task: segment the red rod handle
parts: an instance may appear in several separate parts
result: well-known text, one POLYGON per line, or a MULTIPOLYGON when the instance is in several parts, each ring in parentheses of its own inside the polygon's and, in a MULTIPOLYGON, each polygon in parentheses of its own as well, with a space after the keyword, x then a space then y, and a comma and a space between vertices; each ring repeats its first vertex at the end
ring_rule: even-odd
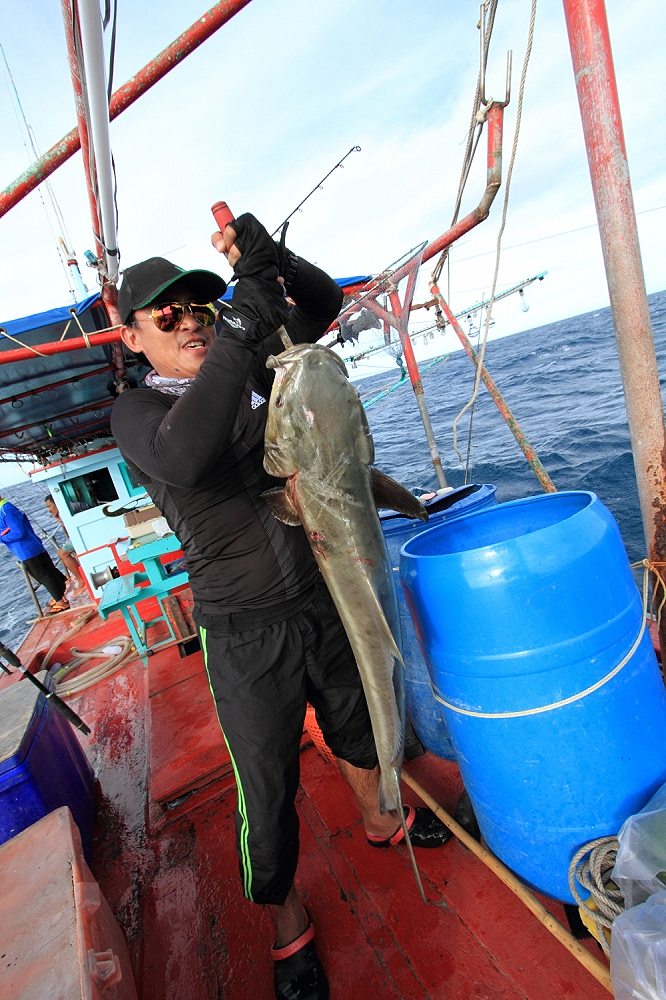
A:
POLYGON ((227 203, 223 201, 219 201, 212 205, 211 210, 220 233, 224 231, 225 227, 233 221, 234 217, 227 203))

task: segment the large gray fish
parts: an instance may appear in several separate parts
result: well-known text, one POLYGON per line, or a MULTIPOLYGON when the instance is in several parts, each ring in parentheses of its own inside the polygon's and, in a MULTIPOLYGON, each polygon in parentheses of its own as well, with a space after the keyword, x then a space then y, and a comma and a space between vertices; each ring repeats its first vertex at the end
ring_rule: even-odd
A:
POLYGON ((398 608, 393 575, 376 507, 394 508, 407 516, 428 520, 422 503, 398 483, 372 467, 374 446, 364 410, 340 357, 322 345, 295 345, 266 363, 275 373, 266 428, 264 466, 269 474, 287 480, 285 487, 269 491, 263 495, 276 517, 289 524, 302 524, 345 628, 358 665, 368 705, 380 768, 379 804, 381 811, 402 810, 399 779, 404 743, 404 690, 398 608))

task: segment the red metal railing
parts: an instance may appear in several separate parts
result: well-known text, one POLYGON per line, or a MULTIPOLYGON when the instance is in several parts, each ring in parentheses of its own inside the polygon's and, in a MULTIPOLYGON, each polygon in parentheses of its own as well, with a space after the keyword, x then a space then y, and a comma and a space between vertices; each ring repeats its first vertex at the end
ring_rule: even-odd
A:
POLYGON ((65 385, 69 385, 77 383, 89 378, 112 372, 112 365, 104 365, 104 366, 90 370, 74 376, 37 386, 28 390, 11 394, 10 396, 0 399, 0 407, 6 404, 13 404, 25 398, 33 397, 42 393, 56 390, 65 385))
POLYGON ((86 348, 99 345, 117 343, 120 338, 117 330, 87 333, 85 338, 79 337, 58 341, 53 341, 36 345, 31 348, 18 348, 0 352, 0 364, 8 364, 18 361, 30 359, 40 355, 52 355, 86 348))
MULTIPOLYGON (((359 289, 357 301, 353 303, 347 313, 353 312, 359 305, 359 299, 386 324, 393 326, 398 332, 410 380, 419 411, 434 470, 440 487, 446 487, 447 481, 437 447, 425 399, 425 393, 408 328, 408 323, 419 265, 423 262, 431 259, 487 218, 501 182, 504 102, 494 102, 487 110, 487 170, 486 187, 478 206, 471 212, 426 246, 417 258, 412 258, 386 275, 371 280, 359 289), (383 309, 376 300, 382 294, 388 295, 390 309, 383 309), (408 280, 402 303, 398 291, 398 285, 405 276, 408 280)), ((334 330, 339 325, 336 321, 329 329, 334 330)))

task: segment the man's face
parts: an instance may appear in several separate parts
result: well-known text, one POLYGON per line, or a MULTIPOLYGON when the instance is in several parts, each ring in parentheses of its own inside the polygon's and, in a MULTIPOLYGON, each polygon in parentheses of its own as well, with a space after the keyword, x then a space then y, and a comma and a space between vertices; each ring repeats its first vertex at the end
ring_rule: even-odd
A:
POLYGON ((178 292, 136 311, 134 322, 131 326, 124 326, 121 331, 122 340, 131 350, 146 356, 159 376, 175 378, 184 378, 196 376, 215 336, 215 326, 205 327, 199 324, 190 311, 186 310, 182 320, 176 329, 166 332, 158 329, 151 317, 152 307, 174 302, 189 303, 193 297, 186 292, 178 292))

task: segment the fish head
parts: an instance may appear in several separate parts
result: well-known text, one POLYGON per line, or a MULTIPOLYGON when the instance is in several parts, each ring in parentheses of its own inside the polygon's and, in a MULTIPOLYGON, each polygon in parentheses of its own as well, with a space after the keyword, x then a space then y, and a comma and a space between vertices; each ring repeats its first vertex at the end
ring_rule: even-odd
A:
POLYGON ((323 452, 344 456, 359 451, 363 462, 369 464, 372 460, 372 441, 363 409, 356 391, 349 381, 345 364, 336 353, 318 344, 294 345, 277 356, 268 357, 267 364, 275 373, 269 404, 265 436, 264 467, 269 474, 279 478, 288 478, 300 471, 316 468, 321 461, 323 452))

